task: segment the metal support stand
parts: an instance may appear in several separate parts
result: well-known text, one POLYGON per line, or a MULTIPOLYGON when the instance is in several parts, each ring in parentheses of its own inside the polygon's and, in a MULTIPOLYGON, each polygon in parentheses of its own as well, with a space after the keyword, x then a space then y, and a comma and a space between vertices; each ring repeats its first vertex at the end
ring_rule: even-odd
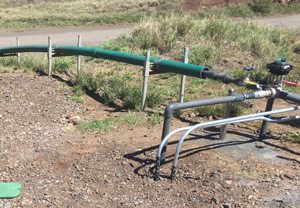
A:
MULTIPOLYGON (((19 66, 20 62, 20 53, 17 53, 17 63, 19 66)), ((20 44, 20 42, 19 37, 16 37, 16 46, 19 46, 20 44)))
MULTIPOLYGON (((184 95, 185 85, 186 76, 184 75, 182 75, 181 78, 180 94, 179 102, 182 103, 183 103, 184 99, 184 95)), ((183 61, 184 63, 188 63, 189 62, 188 57, 189 49, 190 48, 186 47, 184 49, 184 54, 183 61)))
POLYGON ((150 50, 147 50, 146 55, 144 66, 143 75, 143 83, 142 96, 141 107, 141 111, 144 111, 146 99, 147 93, 148 84, 148 80, 150 69, 150 50))
MULTIPOLYGON (((266 137, 269 123, 267 121, 263 121, 262 124, 259 137, 260 139, 264 139, 266 137)), ((274 101, 275 99, 273 98, 269 98, 271 99, 268 99, 265 111, 271 111, 273 107, 274 101)), ((268 118, 269 118, 269 116, 265 116, 268 118)))
MULTIPOLYGON (((81 57, 79 56, 77 56, 77 76, 80 72, 81 68, 81 57)), ((78 41, 77 46, 80 47, 81 47, 81 36, 79 33, 78 37, 78 41)))
POLYGON ((48 58, 47 56, 48 60, 48 75, 51 76, 52 76, 52 40, 50 36, 48 38, 48 58))
MULTIPOLYGON (((225 103, 224 118, 224 119, 229 118, 231 115, 232 107, 233 103, 227 103, 226 105, 225 103)), ((225 139, 226 133, 227 133, 228 125, 227 123, 227 125, 223 125, 220 130, 220 132, 219 139, 221 140, 225 139)), ((228 91, 228 95, 230 96, 234 95, 235 91, 234 89, 229 89, 228 91)))

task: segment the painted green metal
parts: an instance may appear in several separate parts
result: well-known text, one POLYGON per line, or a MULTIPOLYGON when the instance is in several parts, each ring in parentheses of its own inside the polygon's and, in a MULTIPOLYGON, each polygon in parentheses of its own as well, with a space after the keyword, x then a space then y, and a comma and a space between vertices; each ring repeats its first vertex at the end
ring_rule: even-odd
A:
POLYGON ((20 193, 21 189, 21 184, 12 182, 8 183, 0 183, 0 199, 3 198, 13 198, 17 197, 20 193))
POLYGON ((7 54, 23 53, 26 52, 47 52, 48 50, 48 46, 44 45, 46 46, 41 45, 41 46, 36 45, 33 45, 29 46, 18 46, 14 47, 0 48, 0 56, 7 54))
MULTIPOLYGON (((72 46, 53 46, 53 50, 54 56, 78 56, 76 55, 86 56, 111 60, 131 64, 141 66, 143 66, 145 61, 145 56, 123 52, 108 50, 100 48, 95 48, 72 46)), ((150 62, 154 65, 153 69, 159 72, 170 72, 184 75, 197 77, 201 77, 201 72, 207 68, 203 66, 196 65, 190 64, 185 64, 181 62, 170 60, 163 59, 156 57, 150 57, 150 62)), ((45 46, 35 45, 31 45, 29 46, 18 46, 6 48, 0 48, 0 56, 4 56, 12 54, 28 52, 48 52, 48 46, 44 45, 45 46)))

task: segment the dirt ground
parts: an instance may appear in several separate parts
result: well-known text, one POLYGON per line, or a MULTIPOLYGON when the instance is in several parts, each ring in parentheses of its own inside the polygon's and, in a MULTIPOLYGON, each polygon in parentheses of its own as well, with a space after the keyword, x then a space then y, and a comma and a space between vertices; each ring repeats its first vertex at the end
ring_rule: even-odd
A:
MULTIPOLYGON (((285 130, 293 131, 293 127, 272 126, 277 133, 274 137, 261 142, 257 140, 256 124, 243 124, 232 126, 226 140, 220 141, 216 129, 212 129, 196 132, 185 144, 180 158, 177 178, 172 181, 168 177, 176 143, 171 142, 168 151, 168 163, 162 166, 162 179, 158 181, 153 180, 154 161, 161 134, 162 124, 154 125, 148 124, 140 127, 124 126, 107 133, 83 133, 66 118, 70 115, 77 115, 86 120, 97 117, 99 119, 123 113, 102 104, 87 96, 83 104, 74 103, 69 99, 72 94, 68 86, 54 78, 16 71, 12 73, 0 74, 0 155, 0 181, 15 181, 22 184, 21 195, 15 199, 0 200, 0 207, 112 207, 252 207, 300 207, 300 145, 279 141, 278 136, 285 130)), ((185 121, 173 120, 172 128, 186 126, 199 118, 186 118, 185 121)))

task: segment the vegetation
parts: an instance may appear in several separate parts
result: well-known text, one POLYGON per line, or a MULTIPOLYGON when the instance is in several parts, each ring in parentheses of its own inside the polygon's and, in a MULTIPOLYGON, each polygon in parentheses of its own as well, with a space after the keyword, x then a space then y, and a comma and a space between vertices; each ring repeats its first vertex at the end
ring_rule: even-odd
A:
POLYGON ((0 24, 1 28, 15 29, 19 29, 41 27, 77 26, 86 25, 84 26, 104 24, 116 24, 137 22, 143 15, 155 12, 155 13, 159 13, 160 11, 173 10, 177 3, 177 1, 167 0, 125 0, 127 1, 112 0, 108 1, 104 0, 89 1, 77 0, 46 1, 48 0, 1 0, 0 5, 1 9, 0 14, 0 24))
MULTIPOLYGON (((82 73, 78 75, 74 81, 80 88, 90 92, 99 93, 101 95, 103 102, 109 105, 114 106, 120 109, 128 109, 135 110, 139 109, 141 102, 141 78, 137 78, 137 74, 133 73, 129 73, 119 74, 116 70, 112 69, 112 70, 97 73, 94 75, 90 73, 82 73)), ((160 93, 157 93, 159 86, 150 84, 147 96, 146 102, 148 107, 154 107, 163 104, 168 98, 168 91, 160 91, 160 93)))
MULTIPOLYGON (((266 74, 265 65, 279 55, 288 57, 292 63, 299 64, 297 50, 299 46, 295 42, 294 35, 288 31, 284 31, 279 28, 264 27, 253 23, 247 23, 233 24, 224 18, 222 19, 216 17, 200 19, 189 15, 170 15, 172 16, 149 17, 136 26, 130 34, 119 38, 103 45, 105 48, 132 52, 141 54, 146 49, 151 49, 153 55, 166 56, 179 60, 183 57, 181 53, 183 46, 190 46, 190 63, 205 65, 219 71, 224 71, 238 77, 244 77, 243 65, 253 65, 257 70, 251 75, 256 80, 264 80, 266 74)), ((123 64, 107 62, 86 58, 84 67, 90 68, 88 73, 83 72, 74 78, 73 83, 75 83, 74 94, 71 99, 76 102, 83 102, 83 91, 91 92, 100 97, 102 102, 118 109, 133 110, 139 110, 141 99, 141 85, 142 81, 140 69, 123 64)), ((180 76, 175 74, 161 74, 154 76, 150 76, 149 87, 146 103, 149 108, 160 108, 161 105, 178 99, 179 91, 180 76)), ((185 100, 224 95, 230 86, 225 86, 214 81, 192 78, 188 77, 186 87, 185 100), (214 90, 215 86, 219 86, 220 90, 214 90)), ((45 57, 28 55, 22 55, 21 61, 17 68, 32 69, 42 73, 47 68, 45 57)), ((61 73, 67 73, 75 62, 73 58, 54 58, 54 70, 61 73)), ((224 110, 219 105, 209 109, 198 109, 198 115, 218 115, 224 110)), ((0 59, 0 63, 4 66, 16 66, 16 57, 0 59)))
MULTIPOLYGON (((198 116, 205 117, 212 116, 216 118, 219 117, 217 118, 223 117, 224 113, 224 109, 225 109, 224 105, 215 105, 211 106, 205 106, 196 108, 195 112, 196 112, 198 116)), ((232 116, 237 116, 241 114, 242 114, 243 110, 242 109, 239 105, 235 104, 233 106, 232 104, 231 112, 232 116)))
POLYGON ((196 14, 200 17, 220 16, 233 17, 245 17, 264 16, 268 16, 278 14, 292 14, 299 13, 300 9, 300 2, 295 2, 288 6, 286 5, 282 5, 277 3, 272 0, 247 0, 249 1, 244 1, 245 3, 237 5, 230 5, 225 7, 213 9, 207 8, 202 9, 196 12, 196 14))
POLYGON ((299 13, 300 9, 300 3, 294 3, 290 6, 282 6, 275 3, 271 0, 249 0, 242 4, 213 9, 209 8, 202 8, 197 11, 187 11, 181 8, 181 0, 125 0, 127 1, 112 0, 108 1, 104 0, 87 1, 79 0, 57 0, 53 1, 41 0, 1 0, 0 5, 1 9, 0 14, 0 28, 5 29, 23 30, 27 28, 46 27, 77 26, 87 26, 107 24, 115 24, 139 22, 143 17, 151 15, 154 16, 168 15, 173 12, 178 14, 193 13, 193 16, 200 18, 215 16, 224 17, 248 17, 260 15, 269 15, 281 13, 285 14, 290 13, 299 13))
MULTIPOLYGON (((156 18, 147 18, 134 28, 132 32, 129 36, 123 36, 107 46, 114 45, 115 49, 119 48, 123 50, 138 52, 149 49, 161 55, 167 54, 176 59, 180 59, 181 54, 177 53, 185 46, 190 46, 190 54, 189 59, 191 63, 205 65, 220 70, 224 71, 224 65, 231 65, 231 68, 237 68, 240 72, 244 65, 251 65, 258 69, 264 68, 265 64, 269 62, 279 55, 286 56, 292 62, 296 59, 297 55, 293 50, 295 47, 295 38, 292 32, 283 31, 279 28, 261 26, 257 24, 248 22, 233 24, 223 18, 209 18, 200 19, 187 15, 172 15, 172 16, 156 18)), ((257 70, 258 75, 254 75, 254 77, 259 77, 263 74, 263 70, 257 70)))
POLYGON ((132 126, 140 126, 148 122, 149 123, 153 125, 159 124, 162 120, 162 116, 157 113, 153 113, 149 115, 144 114, 142 113, 134 112, 130 112, 128 113, 119 115, 119 116, 114 117, 110 117, 99 120, 84 121, 79 124, 79 129, 82 131, 92 131, 103 132, 107 132, 125 125, 132 126))
MULTIPOLYGON (((29 54, 22 54, 20 59, 20 63, 17 62, 17 58, 15 57, 11 57, 1 58, 0 61, 0 65, 2 65, 2 67, 12 67, 15 69, 33 70, 34 71, 40 73, 45 73, 45 72, 47 68, 47 60, 44 56, 29 54)), ((62 58, 57 58, 53 59, 53 70, 54 72, 63 73, 67 73, 68 71, 71 67, 71 65, 74 61, 74 58, 64 57, 62 58)))

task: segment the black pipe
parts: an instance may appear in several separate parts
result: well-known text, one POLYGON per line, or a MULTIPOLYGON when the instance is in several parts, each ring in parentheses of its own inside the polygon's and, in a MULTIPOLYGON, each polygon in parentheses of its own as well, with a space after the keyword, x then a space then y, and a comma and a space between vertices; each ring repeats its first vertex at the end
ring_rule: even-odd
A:
POLYGON ((219 74, 213 71, 206 69, 205 69, 201 71, 201 78, 208 78, 216 80, 221 81, 227 84, 230 83, 232 83, 239 86, 242 85, 243 80, 242 80, 239 78, 235 78, 230 76, 226 74, 219 74))
POLYGON ((300 104, 300 96, 299 94, 295 94, 282 91, 278 94, 278 97, 284 100, 292 102, 299 104, 300 104))

